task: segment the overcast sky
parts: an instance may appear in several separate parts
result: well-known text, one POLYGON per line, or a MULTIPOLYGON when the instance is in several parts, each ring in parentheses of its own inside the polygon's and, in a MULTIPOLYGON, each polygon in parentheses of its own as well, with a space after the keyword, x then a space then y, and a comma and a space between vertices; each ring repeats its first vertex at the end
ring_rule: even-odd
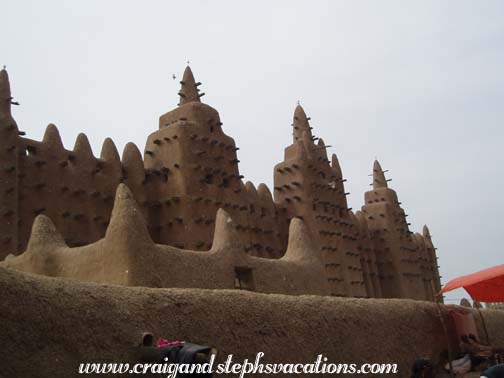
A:
MULTIPOLYGON (((369 187, 373 159, 378 157, 409 216, 413 232, 428 224, 438 251, 443 281, 503 262, 504 169, 501 149, 504 145, 504 3, 500 1, 212 1, 37 1, 3 0, 2 5, 0 65, 7 65, 14 97, 22 104, 13 111, 19 126, 31 138, 40 140, 48 122, 57 124, 66 147, 71 150, 78 132, 87 134, 98 157, 103 139, 112 137, 121 153, 126 142, 134 141, 142 151, 148 134, 158 129, 158 116, 176 106, 180 77, 188 60, 206 95, 202 100, 219 110, 224 130, 239 145, 240 172, 257 186, 261 181, 272 187, 272 166, 283 159, 283 150, 291 141, 292 115, 298 99, 311 119, 315 134, 323 138, 340 159, 351 207, 358 209, 363 203, 363 194, 369 187)), ((452 294, 451 298, 459 298, 466 293, 452 294)))

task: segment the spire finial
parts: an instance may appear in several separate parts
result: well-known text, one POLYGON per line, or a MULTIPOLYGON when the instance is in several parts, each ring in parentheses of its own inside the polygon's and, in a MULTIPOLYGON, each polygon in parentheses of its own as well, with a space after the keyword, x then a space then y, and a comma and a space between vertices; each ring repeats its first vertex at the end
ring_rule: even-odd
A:
POLYGON ((422 232, 424 237, 429 239, 431 238, 430 231, 427 225, 424 225, 423 228, 422 232))
POLYGON ((336 154, 333 153, 332 156, 331 161, 331 165, 332 169, 336 176, 336 178, 341 180, 342 178, 342 172, 339 161, 336 154))
POLYGON ((198 87, 201 83, 196 83, 191 69, 188 65, 185 69, 181 83, 181 88, 179 92, 180 100, 179 105, 183 105, 192 102, 201 102, 200 97, 204 95, 204 93, 198 94, 199 90, 198 87))
POLYGON ((373 171, 373 189, 386 188, 388 187, 386 178, 385 177, 384 173, 378 160, 374 160, 373 171))
POLYGON ((11 116, 11 109, 12 99, 9 80, 8 74, 4 67, 0 72, 0 119, 3 116, 11 116))
POLYGON ((311 128, 309 124, 309 119, 306 115, 302 106, 298 103, 295 110, 293 120, 293 142, 295 142, 302 139, 303 134, 306 132, 308 138, 312 138, 311 128))

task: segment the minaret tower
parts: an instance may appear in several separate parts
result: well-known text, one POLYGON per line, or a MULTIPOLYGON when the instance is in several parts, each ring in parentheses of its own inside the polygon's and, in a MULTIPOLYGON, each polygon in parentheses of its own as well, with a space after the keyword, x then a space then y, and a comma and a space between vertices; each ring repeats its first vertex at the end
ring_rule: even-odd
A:
POLYGON ((202 103, 200 99, 204 94, 199 92, 200 83, 195 81, 193 74, 188 65, 184 72, 179 93, 180 101, 177 108, 161 116, 159 123, 159 130, 153 133, 149 137, 144 151, 145 167, 151 170, 157 170, 168 174, 169 184, 160 189, 167 191, 175 189, 187 194, 198 194, 200 190, 200 184, 214 185, 229 188, 240 188, 240 183, 235 143, 232 138, 224 134, 218 112, 209 105, 202 103))
POLYGON ((191 69, 188 65, 180 82, 179 101, 178 107, 162 115, 159 121, 159 130, 149 136, 144 153, 145 157, 147 202, 150 233, 155 241, 173 245, 180 248, 199 250, 209 250, 213 239, 215 217, 218 209, 222 208, 230 214, 245 243, 247 253, 263 257, 278 257, 282 255, 288 225, 281 222, 267 221, 268 216, 276 220, 277 212, 270 193, 264 185, 259 185, 257 189, 250 183, 244 184, 238 168, 237 148, 234 140, 223 132, 219 112, 201 101, 200 82, 196 82, 191 69))
POLYGON ((232 192, 229 196, 235 196, 234 190, 239 190, 243 187, 238 170, 235 141, 223 132, 219 114, 214 108, 201 102, 200 98, 205 94, 199 92, 200 83, 195 81, 191 68, 187 66, 180 82, 179 101, 178 107, 162 115, 159 120, 159 129, 148 137, 144 153, 145 167, 147 171, 149 206, 148 216, 151 235, 158 242, 169 243, 182 248, 209 250, 213 234, 213 222, 220 203, 219 197, 226 191, 232 192))
POLYGON ((359 233, 359 228, 348 207, 346 197, 349 193, 345 192, 344 181, 339 163, 335 154, 329 162, 324 141, 320 138, 314 137, 309 123, 310 119, 299 104, 295 110, 293 120, 293 144, 285 148, 284 161, 275 166, 274 177, 274 188, 275 200, 287 209, 287 218, 298 217, 303 219, 313 235, 325 259, 327 276, 332 296, 356 296, 363 297, 367 295, 363 277, 359 254, 357 250, 356 237, 359 233))
POLYGON ((365 192, 365 204, 362 208, 362 212, 366 216, 369 229, 374 238, 379 277, 381 282, 383 296, 395 298, 411 298, 424 299, 425 291, 418 262, 418 249, 409 227, 404 210, 400 206, 396 192, 388 187, 388 181, 385 176, 385 172, 376 159, 373 165, 373 190, 365 192))

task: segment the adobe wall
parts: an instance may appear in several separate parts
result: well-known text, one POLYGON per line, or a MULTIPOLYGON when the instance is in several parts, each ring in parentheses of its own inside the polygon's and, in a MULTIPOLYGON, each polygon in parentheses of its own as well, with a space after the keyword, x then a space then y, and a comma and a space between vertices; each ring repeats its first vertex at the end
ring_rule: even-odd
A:
MULTIPOLYGON (((436 356, 446 346, 434 304, 420 301, 335 298, 328 297, 267 295, 241 291, 186 289, 152 289, 88 284, 66 279, 54 279, 26 274, 0 268, 0 290, 2 294, 0 305, 0 353, 3 357, 0 364, 0 377, 77 377, 76 369, 80 362, 138 362, 138 344, 143 332, 148 331, 171 340, 179 339, 216 347, 219 351, 219 362, 229 354, 233 354, 236 360, 252 359, 259 350, 266 354, 265 362, 313 362, 318 354, 323 354, 332 362, 362 362, 399 363, 399 377, 409 377, 409 368, 416 358, 430 354, 436 356)), ((504 347, 504 312, 497 310, 483 310, 493 345, 504 347)))

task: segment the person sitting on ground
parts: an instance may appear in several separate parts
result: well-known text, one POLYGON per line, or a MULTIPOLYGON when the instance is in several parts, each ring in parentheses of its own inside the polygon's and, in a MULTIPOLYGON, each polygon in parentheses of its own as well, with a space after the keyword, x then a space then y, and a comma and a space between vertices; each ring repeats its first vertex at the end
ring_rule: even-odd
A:
POLYGON ((474 337, 470 337, 473 335, 463 335, 461 338, 460 347, 461 353, 470 355, 471 363, 473 368, 482 367, 484 368, 485 364, 493 356, 493 352, 492 347, 488 346, 478 343, 474 337))

